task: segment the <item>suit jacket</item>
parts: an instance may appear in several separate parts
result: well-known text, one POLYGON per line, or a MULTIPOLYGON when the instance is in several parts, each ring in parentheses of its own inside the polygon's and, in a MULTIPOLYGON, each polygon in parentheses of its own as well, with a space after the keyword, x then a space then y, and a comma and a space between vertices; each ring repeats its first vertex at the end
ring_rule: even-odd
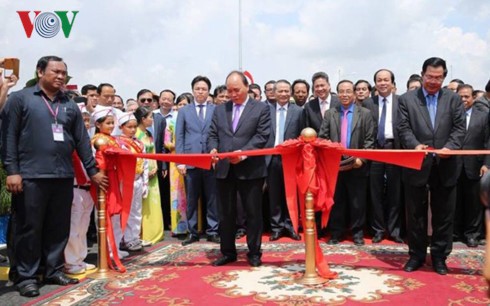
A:
MULTIPOLYGON (((300 135, 303 128, 303 109, 300 107, 292 103, 289 103, 287 113, 285 120, 284 135, 284 140, 293 139, 297 138, 300 135)), ((276 140, 276 127, 277 123, 276 120, 276 116, 277 104, 275 105, 270 105, 271 125, 271 130, 269 138, 266 147, 269 148, 273 148, 276 140)), ((269 165, 271 160, 271 156, 269 154, 266 158, 266 164, 269 165)))
MULTIPOLYGON (((175 134, 176 146, 176 154, 191 153, 208 153, 207 148, 207 140, 210 126, 215 107, 213 104, 205 104, 206 111, 205 114, 204 123, 200 120, 197 112, 195 103, 192 103, 179 110, 176 122, 175 134)), ((190 169, 195 167, 187 166, 190 169)))
MULTIPOLYGON (((270 132, 270 108, 264 103, 251 99, 249 99, 241 115, 235 132, 232 131, 232 122, 233 102, 229 101, 216 107, 213 115, 208 137, 207 150, 217 149, 220 153, 240 150, 244 151, 264 148, 269 138, 270 132)), ((264 155, 263 156, 249 157, 233 166, 235 177, 239 179, 252 179, 263 178, 267 176, 267 172, 264 155)), ((221 159, 216 165, 216 178, 221 179, 225 179, 228 175, 231 165, 228 159, 221 159)))
MULTIPOLYGON (((305 127, 310 127, 314 129, 318 133, 320 130, 323 120, 323 115, 321 111, 320 103, 318 97, 304 104, 304 110, 303 114, 305 127)), ((341 104, 337 96, 330 94, 331 96, 330 109, 334 108, 341 104)))
MULTIPOLYGON (((399 134, 397 128, 398 123, 399 119, 398 107, 399 103, 398 100, 399 96, 394 94, 392 96, 392 125, 394 140, 394 149, 401 149, 399 134)), ((379 115, 380 117, 379 105, 383 99, 379 96, 375 96, 367 99, 362 103, 365 108, 370 109, 372 116, 373 114, 374 121, 376 125, 375 136, 375 146, 377 139, 377 129, 379 125, 379 115)))
MULTIPOLYGON (((375 124, 371 112, 366 108, 355 104, 353 110, 351 133, 349 148, 354 149, 373 149, 375 145, 375 124)), ((340 103, 337 107, 329 109, 326 113, 320 130, 319 137, 336 142, 341 142, 341 124, 340 117, 341 107, 340 103)), ((369 168, 366 160, 362 159, 364 164, 359 168, 350 170, 357 175, 362 176, 367 176, 369 173, 369 168)))
MULTIPOLYGON (((468 128, 465 135, 463 143, 463 150, 480 150, 489 148, 488 140, 490 132, 490 129, 488 123, 488 111, 482 111, 477 108, 473 107, 468 128)), ((480 180, 479 172, 483 164, 490 166, 490 155, 479 155, 477 156, 473 155, 471 156, 458 156, 458 162, 462 164, 462 171, 464 171, 469 179, 476 180, 480 180)))
MULTIPOLYGON (((402 148, 413 149, 420 144, 424 144, 436 149, 440 149, 444 147, 454 150, 458 150, 462 148, 465 132, 465 118, 463 105, 459 96, 448 89, 443 89, 439 91, 435 121, 435 127, 433 128, 431 122, 425 97, 422 88, 407 92, 399 98, 399 118, 398 131, 402 148)), ((444 187, 448 187, 456 184, 460 169, 456 157, 441 158, 437 156, 427 155, 423 162, 421 171, 403 168, 403 180, 408 183, 414 186, 422 186, 427 184, 432 167, 433 162, 437 163, 438 174, 444 187)))
MULTIPOLYGON (((153 114, 154 124, 154 135, 152 135, 154 139, 155 145, 155 151, 157 154, 160 153, 165 153, 164 150, 164 138, 166 126, 166 121, 162 116, 157 114, 153 114)), ((165 162, 157 161, 158 169, 159 171, 164 170, 166 170, 166 164, 165 162)))

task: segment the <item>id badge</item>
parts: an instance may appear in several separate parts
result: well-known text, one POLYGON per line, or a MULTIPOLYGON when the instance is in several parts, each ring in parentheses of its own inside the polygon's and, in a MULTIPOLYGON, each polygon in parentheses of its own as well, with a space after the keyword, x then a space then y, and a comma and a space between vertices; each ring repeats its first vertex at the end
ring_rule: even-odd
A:
POLYGON ((54 141, 64 141, 63 130, 63 126, 59 124, 52 124, 52 129, 54 141))

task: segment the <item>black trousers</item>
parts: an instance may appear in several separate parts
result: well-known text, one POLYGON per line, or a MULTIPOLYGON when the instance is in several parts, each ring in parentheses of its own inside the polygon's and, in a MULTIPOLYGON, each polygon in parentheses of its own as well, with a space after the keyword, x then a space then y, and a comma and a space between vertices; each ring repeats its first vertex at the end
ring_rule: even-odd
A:
POLYGON ((262 190, 264 178, 245 180, 236 179, 231 166, 227 179, 217 179, 218 195, 219 199, 218 204, 219 220, 220 248, 221 252, 224 256, 235 257, 237 256, 235 241, 237 208, 237 193, 239 194, 246 214, 247 233, 248 257, 261 257, 261 238, 263 230, 262 207, 262 190))
POLYGON ((11 207, 11 213, 8 225, 7 232, 7 257, 8 255, 10 269, 9 270, 9 275, 8 277, 10 281, 15 281, 17 277, 17 269, 15 261, 15 249, 14 232, 16 221, 15 202, 14 204, 15 198, 12 198, 11 207))
POLYGON ((185 183, 187 203, 186 212, 189 234, 195 237, 199 237, 198 228, 198 206, 199 198, 201 198, 205 212, 207 226, 205 231, 207 235, 216 235, 218 232, 218 213, 216 197, 216 179, 213 171, 196 168, 188 169, 185 178, 185 183))
MULTIPOLYGON (((163 218, 164 230, 171 230, 171 214, 170 193, 170 186, 169 173, 167 173, 167 177, 163 178, 161 171, 157 171, 158 182, 160 191, 161 203, 163 218)), ((169 169, 169 165, 167 162, 167 169, 169 169)))
POLYGON ((480 203, 479 192, 480 191, 479 184, 479 180, 472 180, 468 178, 465 171, 463 170, 459 178, 457 188, 457 198, 454 219, 454 233, 455 235, 466 239, 473 238, 477 239, 479 237, 483 227, 484 213, 484 206, 480 203))
POLYGON ((387 232, 390 237, 401 237, 401 232, 403 211, 403 207, 401 175, 401 168, 397 166, 373 161, 370 168, 370 176, 369 180, 371 203, 370 225, 374 234, 380 234, 384 235, 387 232))
POLYGON ((45 268, 44 277, 49 278, 61 273, 64 263, 64 250, 68 240, 70 227, 71 211, 73 196, 73 178, 65 179, 23 179, 23 192, 13 196, 13 202, 16 215, 14 227, 14 237, 15 263, 17 271, 16 284, 21 286, 36 282, 36 273, 42 263, 45 268))
POLYGON ((425 261, 428 243, 427 229, 428 219, 428 205, 427 198, 430 190, 430 204, 432 215, 432 227, 433 231, 430 245, 430 251, 432 258, 445 260, 452 250, 453 234, 453 224, 456 201, 456 186, 452 186, 446 187, 442 185, 435 169, 432 169, 429 179, 428 186, 413 186, 409 184, 405 184, 405 202, 407 214, 407 234, 410 257, 423 261, 425 261))
POLYGON ((364 237, 363 230, 366 218, 366 204, 368 177, 355 175, 350 171, 342 171, 344 172, 339 172, 334 197, 334 204, 331 211, 328 224, 332 236, 340 237, 343 236, 347 228, 347 223, 349 219, 351 224, 350 229, 351 229, 353 238, 360 238, 364 237))
POLYGON ((269 189, 270 226, 272 232, 277 232, 288 231, 292 233, 294 232, 288 210, 285 191, 284 178, 281 157, 280 155, 272 155, 271 162, 268 168, 268 173, 267 182, 269 189))

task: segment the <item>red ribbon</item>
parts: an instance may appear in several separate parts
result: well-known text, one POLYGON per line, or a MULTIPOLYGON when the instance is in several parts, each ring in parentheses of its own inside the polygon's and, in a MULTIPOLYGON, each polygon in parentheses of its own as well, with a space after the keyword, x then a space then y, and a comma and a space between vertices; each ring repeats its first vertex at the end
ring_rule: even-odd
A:
POLYGON ((87 185, 91 182, 87 178, 87 176, 84 171, 82 165, 82 163, 76 151, 75 150, 72 154, 72 161, 76 180, 78 185, 87 185))
MULTIPOLYGON (((305 142, 303 138, 289 140, 274 148, 235 152, 230 152, 215 154, 146 154, 140 153, 136 154, 114 148, 108 148, 104 153, 107 159, 117 163, 117 169, 122 172, 121 177, 123 182, 133 182, 136 158, 144 158, 189 165, 210 170, 213 156, 221 159, 239 156, 256 156, 280 154, 282 158, 285 183, 286 199, 290 215, 295 231, 298 230, 299 211, 297 205, 299 199, 301 211, 305 211, 304 203, 305 195, 309 188, 315 198, 315 211, 320 211, 322 215, 321 222, 323 227, 327 225, 330 212, 333 205, 333 200, 341 156, 346 155, 394 164, 420 170, 426 151, 406 150, 358 150, 344 149, 339 143, 335 143, 322 139, 317 139, 313 142, 305 142)), ((316 264, 317 270, 321 277, 332 279, 336 277, 336 273, 330 270, 325 261, 315 232, 316 264)), ((122 199, 127 200, 132 198, 132 188, 123 188, 122 199)), ((110 176, 110 185, 117 185, 116 176, 110 176)), ((305 217, 303 213, 302 220, 305 229, 305 217)), ((479 150, 477 154, 483 154, 479 150)), ((448 154, 444 151, 439 153, 448 154)))

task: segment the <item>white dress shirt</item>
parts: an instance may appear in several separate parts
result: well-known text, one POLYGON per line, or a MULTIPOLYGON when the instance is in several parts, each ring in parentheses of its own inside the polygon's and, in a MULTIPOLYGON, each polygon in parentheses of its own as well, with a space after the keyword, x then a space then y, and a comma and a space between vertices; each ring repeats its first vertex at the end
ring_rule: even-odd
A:
MULTIPOLYGON (((386 97, 386 107, 385 128, 385 139, 387 140, 394 139, 393 130, 393 121, 392 123, 393 118, 392 114, 393 106, 393 95, 390 95, 386 97)), ((379 121, 381 118, 382 110, 383 106, 383 102, 384 97, 380 96, 378 96, 378 101, 379 101, 378 105, 379 109, 379 121)))
MULTIPOLYGON (((280 106, 278 103, 276 106, 276 127, 275 144, 273 145, 277 146, 279 143, 278 144, 279 136, 278 138, 279 133, 279 129, 280 115, 281 111, 280 110, 281 107, 285 109, 283 112, 284 112, 284 121, 286 121, 287 116, 287 112, 289 104, 287 102, 284 106, 280 106)), ((284 126, 284 133, 286 127, 284 126)))

